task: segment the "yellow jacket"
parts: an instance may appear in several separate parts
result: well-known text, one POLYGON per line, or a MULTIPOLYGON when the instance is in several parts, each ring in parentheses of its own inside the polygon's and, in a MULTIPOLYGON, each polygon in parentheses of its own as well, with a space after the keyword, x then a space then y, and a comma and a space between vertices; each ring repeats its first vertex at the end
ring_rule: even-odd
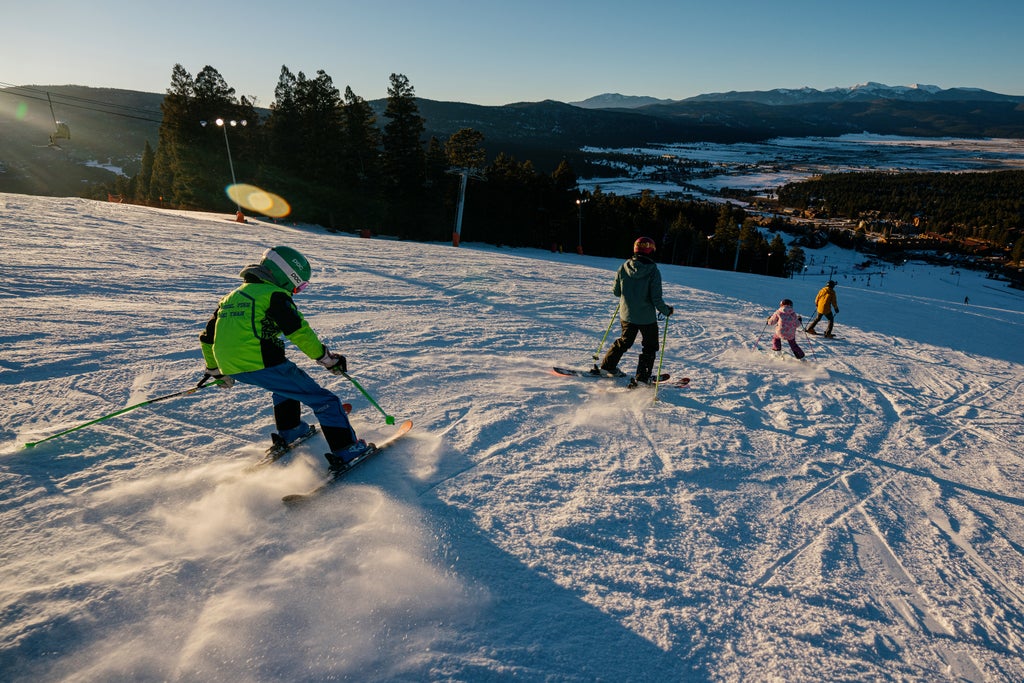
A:
POLYGON ((817 312, 822 314, 829 313, 831 308, 837 313, 839 312, 836 295, 834 289, 826 285, 818 293, 815 299, 817 312))

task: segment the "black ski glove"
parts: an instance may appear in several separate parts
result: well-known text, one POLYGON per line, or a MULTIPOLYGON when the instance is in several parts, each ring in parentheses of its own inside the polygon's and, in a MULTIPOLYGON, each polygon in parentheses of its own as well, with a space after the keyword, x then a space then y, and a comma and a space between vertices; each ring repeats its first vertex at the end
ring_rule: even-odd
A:
POLYGON ((339 375, 347 372, 347 363, 345 358, 342 354, 337 354, 325 349, 324 355, 317 359, 317 362, 334 374, 339 375))

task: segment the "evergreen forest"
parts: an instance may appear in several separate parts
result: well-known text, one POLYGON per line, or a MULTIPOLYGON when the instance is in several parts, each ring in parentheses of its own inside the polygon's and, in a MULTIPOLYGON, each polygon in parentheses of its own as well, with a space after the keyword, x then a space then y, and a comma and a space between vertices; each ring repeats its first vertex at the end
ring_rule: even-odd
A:
POLYGON ((919 172, 868 172, 828 174, 809 180, 788 184, 779 190, 778 197, 781 204, 826 216, 850 218, 880 225, 887 232, 931 233, 963 243, 972 240, 989 244, 1001 249, 1014 245, 1018 260, 1024 220, 1024 170, 962 173, 919 172))
MULTIPOLYGON (((572 164, 565 158, 549 173, 538 171, 530 160, 519 160, 501 150, 488 150, 484 134, 467 126, 442 139, 427 133, 412 84, 404 74, 391 73, 383 116, 347 86, 343 93, 322 69, 311 78, 282 66, 269 113, 235 92, 216 69, 208 65, 194 76, 177 63, 161 105, 162 116, 156 149, 146 142, 139 173, 95 190, 94 197, 116 194, 129 202, 188 210, 234 211, 234 203, 224 191, 231 182, 252 184, 287 199, 291 213, 280 220, 319 224, 332 231, 357 232, 424 241, 449 241, 458 225, 462 240, 618 257, 629 254, 632 241, 643 234, 656 239, 660 262, 735 270, 785 277, 804 268, 804 253, 798 246, 787 249, 778 231, 795 229, 785 218, 753 218, 737 205, 665 198, 646 191, 638 198, 580 190, 572 164), (768 239, 757 226, 770 228, 768 239)), ((779 205, 830 215, 928 226, 930 231, 1021 248, 1024 170, 987 173, 841 173, 787 185, 778 192, 779 205)))
POLYGON ((369 103, 348 88, 342 93, 323 70, 311 78, 282 67, 269 115, 263 117, 245 97, 238 97, 215 68, 207 66, 193 77, 178 63, 161 106, 163 115, 156 149, 146 144, 139 173, 97 190, 95 196, 113 193, 130 202, 179 209, 225 211, 234 206, 225 193, 228 178, 261 187, 287 199, 292 211, 284 220, 316 223, 330 230, 388 235, 410 240, 441 241, 451 239, 456 225, 461 184, 466 182, 460 238, 499 245, 524 246, 610 256, 629 254, 633 240, 644 234, 659 242, 659 261, 742 270, 784 276, 802 265, 802 253, 786 254, 780 235, 769 241, 751 226, 744 210, 732 205, 665 199, 646 191, 639 199, 580 190, 572 166, 564 159, 550 175, 537 171, 530 160, 520 161, 500 151, 488 153, 483 134, 468 127, 443 140, 425 136, 413 86, 403 74, 391 74, 383 120, 379 122, 369 103))

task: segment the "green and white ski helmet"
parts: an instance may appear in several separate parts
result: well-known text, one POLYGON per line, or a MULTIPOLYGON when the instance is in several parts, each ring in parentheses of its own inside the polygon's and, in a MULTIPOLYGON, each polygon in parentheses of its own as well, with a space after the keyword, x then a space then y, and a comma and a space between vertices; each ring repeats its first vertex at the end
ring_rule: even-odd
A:
POLYGON ((308 261, 300 252, 289 247, 279 246, 265 250, 260 263, 271 272, 274 278, 274 283, 295 293, 299 293, 308 285, 311 274, 311 269, 308 261))

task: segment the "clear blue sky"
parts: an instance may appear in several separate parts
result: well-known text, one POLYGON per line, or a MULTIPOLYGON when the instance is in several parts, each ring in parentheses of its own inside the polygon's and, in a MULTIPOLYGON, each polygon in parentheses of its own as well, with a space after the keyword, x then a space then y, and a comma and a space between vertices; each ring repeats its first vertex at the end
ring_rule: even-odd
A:
POLYGON ((347 85, 365 99, 385 98, 390 73, 406 74, 418 97, 490 105, 549 99, 569 102, 608 92, 679 99, 707 92, 802 87, 826 88, 875 81, 892 85, 929 84, 944 87, 974 87, 1024 96, 1024 1, 865 0, 846 3, 812 0, 770 2, 742 0, 610 1, 462 0, 276 0, 163 2, 157 10, 151 2, 37 0, 3 3, 0 44, 0 85, 81 85, 165 92, 175 62, 195 76, 207 64, 217 69, 237 94, 256 98, 258 106, 270 106, 282 65, 312 77, 322 68, 342 92, 347 85))

